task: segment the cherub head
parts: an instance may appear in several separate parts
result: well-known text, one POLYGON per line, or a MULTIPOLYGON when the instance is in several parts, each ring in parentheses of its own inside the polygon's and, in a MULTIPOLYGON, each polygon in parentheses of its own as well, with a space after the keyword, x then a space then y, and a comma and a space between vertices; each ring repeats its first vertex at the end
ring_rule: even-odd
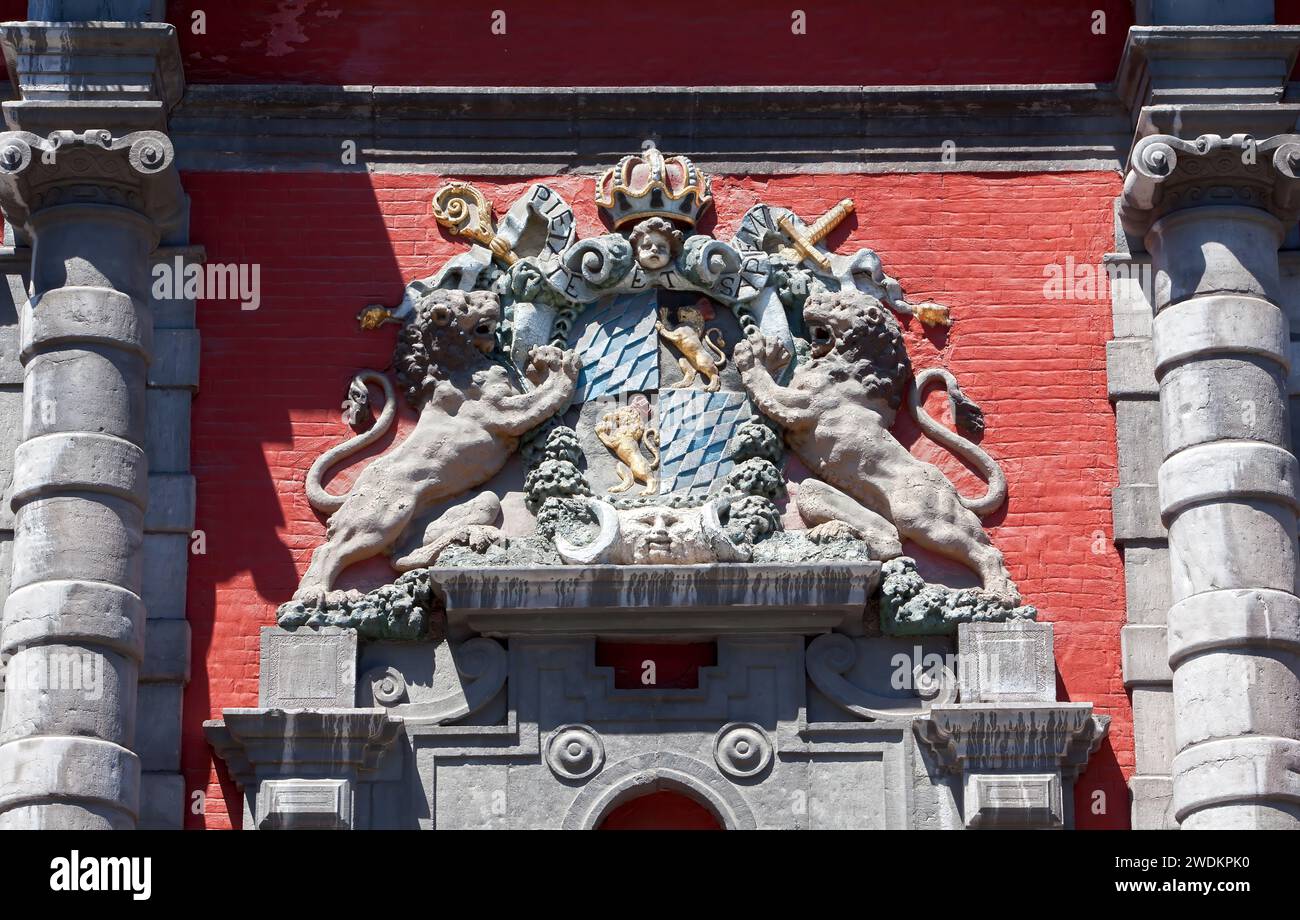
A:
POLYGON ((652 217, 641 221, 635 225, 629 238, 639 265, 646 270, 657 271, 667 267, 681 252, 685 236, 667 220, 660 217, 652 217))

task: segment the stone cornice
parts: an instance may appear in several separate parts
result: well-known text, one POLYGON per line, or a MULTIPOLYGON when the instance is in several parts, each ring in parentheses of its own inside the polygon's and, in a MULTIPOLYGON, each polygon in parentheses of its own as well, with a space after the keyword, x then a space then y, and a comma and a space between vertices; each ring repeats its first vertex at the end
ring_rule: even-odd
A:
POLYGON ((957 704, 933 707, 927 717, 915 720, 915 731, 920 741, 930 747, 943 769, 956 774, 979 772, 1023 773, 1060 772, 1067 780, 1077 776, 1105 738, 1110 720, 1109 716, 1094 715, 1090 703, 1004 703, 957 704))
POLYGON ((401 733, 402 724, 381 708, 292 710, 240 708, 223 710, 223 719, 206 721, 203 730, 218 756, 227 763, 231 775, 241 785, 247 785, 257 776, 319 775, 334 772, 359 773, 374 769, 381 755, 401 733))
POLYGON ((1131 138, 1127 113, 1108 86, 1046 85, 862 87, 605 87, 597 88, 191 85, 170 124, 182 169, 192 170, 384 171, 527 175, 598 171, 622 155, 630 138, 656 137, 664 148, 684 149, 714 170, 760 172, 943 172, 1117 169, 1131 138), (356 142, 356 163, 344 163, 344 142, 356 142), (945 140, 956 144, 946 162, 943 156, 945 140))
POLYGON ((107 125, 118 132, 134 129, 165 130, 168 112, 180 101, 186 87, 175 27, 166 23, 118 22, 11 22, 0 25, 0 45, 15 94, 22 98, 3 103, 8 127, 44 134, 59 129, 82 130, 88 125, 107 125))
POLYGON ((1143 106, 1229 100, 1241 104, 1279 102, 1300 49, 1300 26, 1136 26, 1130 29, 1116 77, 1116 91, 1137 120, 1143 106))

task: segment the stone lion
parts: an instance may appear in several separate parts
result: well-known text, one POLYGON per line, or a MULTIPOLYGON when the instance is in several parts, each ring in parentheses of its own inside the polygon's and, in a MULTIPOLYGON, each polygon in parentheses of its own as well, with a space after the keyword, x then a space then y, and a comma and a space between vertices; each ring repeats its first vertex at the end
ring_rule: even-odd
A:
MULTIPOLYGON (((531 349, 525 376, 534 388, 526 390, 510 370, 487 356, 496 348, 501 309, 497 294, 481 291, 436 290, 422 300, 401 332, 393 361, 409 403, 420 414, 413 431, 393 449, 369 463, 345 496, 328 493, 322 484, 325 472, 380 438, 392 425, 396 411, 393 387, 384 374, 363 371, 358 380, 380 386, 387 398, 379 419, 371 428, 324 453, 309 470, 306 481, 307 497, 315 510, 330 515, 326 542, 317 549, 293 599, 319 604, 336 599, 331 591, 340 573, 353 563, 391 550, 417 515, 435 503, 456 496, 485 482, 501 470, 525 433, 567 407, 572 398, 580 366, 576 353, 545 345, 531 349)), ((484 495, 448 512, 424 533, 425 545, 445 544, 449 528, 480 528, 493 522, 500 509, 494 496, 484 495)), ((399 569, 415 567, 403 559, 394 564, 399 569)))
POLYGON ((796 501, 806 522, 823 521, 822 527, 864 530, 888 522, 902 538, 962 563, 979 575, 986 591, 1016 602, 1020 598, 999 553, 983 530, 980 519, 1000 506, 1005 498, 1005 478, 997 463, 974 443, 940 425, 924 412, 919 398, 929 382, 943 380, 959 429, 974 434, 983 430, 982 413, 961 392, 951 374, 941 369, 927 370, 913 381, 901 330, 891 311, 875 298, 855 290, 809 295, 803 314, 811 344, 810 359, 797 366, 788 385, 778 385, 774 375, 791 360, 785 348, 756 332, 736 346, 733 357, 746 389, 760 411, 783 428, 788 445, 826 482, 803 482, 796 501), (973 464, 990 484, 984 495, 974 498, 963 497, 938 468, 916 458, 889 433, 904 397, 923 432, 973 464))

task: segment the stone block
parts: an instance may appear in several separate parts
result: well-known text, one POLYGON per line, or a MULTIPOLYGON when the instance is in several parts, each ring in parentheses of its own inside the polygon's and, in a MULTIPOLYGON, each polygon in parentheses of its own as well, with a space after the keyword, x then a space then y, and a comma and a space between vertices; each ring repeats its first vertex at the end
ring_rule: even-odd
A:
POLYGON ((1174 678, 1170 668, 1165 626, 1159 625, 1129 625, 1121 628, 1121 643, 1124 681, 1126 686, 1156 683, 1168 684, 1174 678))
POLYGON ((1171 685, 1145 685, 1132 688, 1132 703, 1134 730, 1136 772, 1141 775, 1166 775, 1170 773, 1174 754, 1174 705, 1171 685))
POLYGON ((304 829, 327 830, 331 829, 346 830, 352 827, 352 791, 350 781, 342 779, 285 779, 281 780, 266 780, 261 783, 257 799, 256 825, 259 830, 304 829))
POLYGON ((147 419, 146 452, 151 473, 169 473, 188 472, 190 468, 190 445, 192 392, 184 389, 164 389, 150 388, 147 392, 147 419))
POLYGON ((153 533, 162 532, 189 534, 194 526, 196 494, 195 478, 187 473, 177 474, 152 474, 148 476, 148 503, 144 524, 146 531, 153 533))
POLYGON ((1155 375, 1155 359, 1151 340, 1144 338, 1123 338, 1106 342, 1108 392, 1112 399, 1124 397, 1153 397, 1158 393, 1155 375))
POLYGON ((1173 830, 1177 829, 1172 810, 1172 778, 1168 776, 1134 776, 1129 783, 1132 802, 1131 807, 1131 826, 1133 830, 1173 830))
POLYGON ((148 373, 148 385, 152 387, 196 390, 198 386, 200 345, 198 329, 161 329, 154 333, 154 352, 148 373))
POLYGON ((1112 491, 1112 507, 1114 527, 1114 538, 1116 542, 1131 540, 1166 540, 1167 533, 1160 519, 1159 508, 1158 486, 1153 484, 1120 485, 1112 491))
POLYGON ((1173 603, 1168 546, 1129 545, 1124 548, 1125 581, 1128 619, 1131 624, 1162 625, 1166 622, 1167 612, 1173 603))
POLYGON ((143 583, 141 596, 147 608, 149 619, 181 619, 185 617, 187 567, 190 543, 188 534, 170 533, 146 533, 143 542, 143 570, 149 574, 143 583))
POLYGON ((142 769, 147 772, 163 772, 180 770, 180 754, 183 685, 176 683, 148 683, 138 685, 137 696, 139 711, 135 736, 134 749, 141 760, 142 769))
POLYGON ((351 708, 355 705, 358 644, 356 631, 348 629, 332 629, 286 631, 273 626, 261 629, 261 668, 259 686, 259 707, 293 709, 351 708))
POLYGON ((958 675, 960 698, 963 703, 984 702, 1054 702, 1056 698, 1053 650, 1053 629, 1051 624, 1022 621, 1002 623, 962 623, 958 629, 958 675))
POLYGON ((978 773, 967 776, 965 782, 965 824, 971 828, 1008 827, 1059 828, 1064 826, 1063 794, 1061 778, 1057 773, 999 775, 978 773))
POLYGON ((187 802, 183 777, 177 773, 154 773, 146 772, 141 774, 141 802, 138 828, 145 830, 182 830, 187 802))
POLYGON ((145 631, 145 651, 139 679, 142 683, 157 682, 185 683, 189 679, 190 659, 190 628, 187 621, 178 619, 156 619, 148 622, 145 631))

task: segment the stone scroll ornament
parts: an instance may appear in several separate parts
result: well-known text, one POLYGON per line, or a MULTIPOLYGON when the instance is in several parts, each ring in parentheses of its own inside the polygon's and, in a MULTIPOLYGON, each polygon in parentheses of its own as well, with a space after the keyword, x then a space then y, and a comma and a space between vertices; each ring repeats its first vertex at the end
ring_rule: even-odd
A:
POLYGON ((685 156, 665 156, 649 141, 638 154, 625 157, 596 182, 596 201, 612 232, 578 240, 572 207, 548 185, 534 184, 497 219, 491 202, 468 182, 449 182, 434 193, 431 215, 450 237, 470 244, 431 277, 410 283, 398 307, 368 306, 357 317, 362 330, 398 326, 392 378, 364 370, 351 383, 342 409, 355 434, 321 455, 306 474, 307 499, 329 524, 292 600, 280 609, 282 627, 351 626, 370 638, 417 639, 432 621, 436 601, 424 575, 430 567, 861 562, 885 563, 881 605, 887 629, 897 632, 951 632, 963 620, 1031 616, 979 521, 1005 500, 1005 480, 997 463, 976 444, 983 417, 945 369, 913 374, 895 313, 929 325, 950 323, 946 307, 909 301, 869 248, 844 256, 826 249, 825 238, 855 210, 846 198, 809 223, 788 209, 762 203, 748 210, 730 241, 695 231, 713 201, 712 179, 685 156), (984 496, 965 498, 936 468, 914 458, 888 432, 904 402, 925 433, 979 469, 989 484, 984 496), (925 583, 902 551, 903 539, 964 564, 981 579, 982 588, 957 591, 925 583), (399 391, 419 417, 407 437, 362 468, 347 491, 326 488, 327 477, 393 428, 399 391), (516 452, 523 454, 523 502, 533 521, 501 530, 505 493, 491 484, 516 452), (368 593, 338 590, 338 577, 352 564, 384 553, 401 576, 368 593), (950 431, 925 414, 919 397, 935 382, 945 386, 959 431, 950 431), (791 498, 784 470, 787 446, 813 473, 791 498), (780 505, 790 499, 806 528, 786 531, 780 505))

